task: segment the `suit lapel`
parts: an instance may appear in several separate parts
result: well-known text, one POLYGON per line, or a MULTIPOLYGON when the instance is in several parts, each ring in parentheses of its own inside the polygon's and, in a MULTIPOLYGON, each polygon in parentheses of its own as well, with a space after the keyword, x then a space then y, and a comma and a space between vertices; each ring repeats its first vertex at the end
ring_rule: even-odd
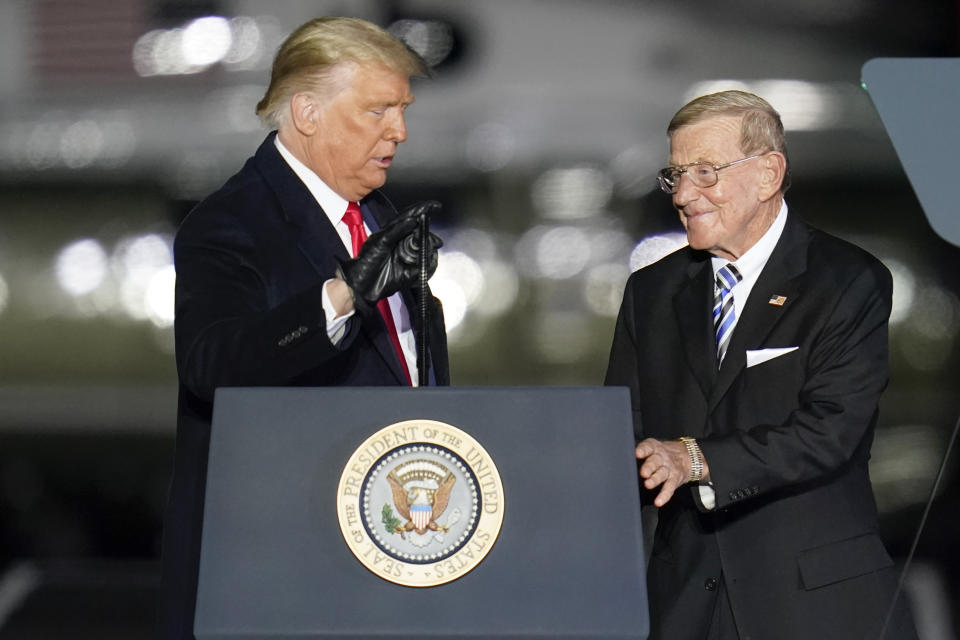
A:
POLYGON ((713 410, 746 366, 746 350, 760 347, 783 316, 802 294, 803 280, 800 276, 806 271, 806 252, 809 236, 803 224, 789 216, 784 232, 750 293, 741 316, 733 332, 729 346, 714 386, 709 395, 708 412, 713 410), (770 304, 770 300, 779 295, 786 299, 781 305, 770 304))
POLYGON ((711 296, 713 289, 713 275, 709 258, 693 261, 687 268, 688 279, 685 284, 674 297, 674 309, 687 362, 705 397, 708 397, 716 379, 715 360, 715 339, 711 319, 711 296))
MULTIPOLYGON (((331 277, 338 265, 336 259, 349 260, 350 256, 341 239, 324 211, 304 184, 280 155, 273 141, 275 133, 268 136, 257 151, 256 158, 258 168, 278 199, 285 218, 298 228, 297 241, 298 248, 319 276, 324 279, 331 277)), ((361 330, 400 384, 406 384, 406 377, 380 314, 373 313, 361 323, 361 330)), ((361 203, 364 218, 373 229, 377 229, 390 216, 379 207, 373 194, 361 203)))
POLYGON ((335 257, 345 260, 350 257, 339 236, 323 210, 308 189, 280 155, 274 143, 275 132, 266 139, 256 153, 257 167, 275 194, 285 219, 298 229, 297 240, 298 248, 319 275, 326 278, 336 269, 335 257))

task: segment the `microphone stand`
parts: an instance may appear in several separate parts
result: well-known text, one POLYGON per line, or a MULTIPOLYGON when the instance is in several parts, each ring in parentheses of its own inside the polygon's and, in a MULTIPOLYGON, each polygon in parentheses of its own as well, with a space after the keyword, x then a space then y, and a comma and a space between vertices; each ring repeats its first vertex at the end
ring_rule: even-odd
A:
POLYGON ((429 237, 429 225, 428 216, 425 212, 420 218, 419 235, 420 240, 419 247, 419 265, 420 269, 419 278, 419 332, 420 336, 417 360, 419 386, 427 386, 429 382, 428 334, 429 318, 427 282, 428 278, 427 259, 427 249, 426 245, 429 237))

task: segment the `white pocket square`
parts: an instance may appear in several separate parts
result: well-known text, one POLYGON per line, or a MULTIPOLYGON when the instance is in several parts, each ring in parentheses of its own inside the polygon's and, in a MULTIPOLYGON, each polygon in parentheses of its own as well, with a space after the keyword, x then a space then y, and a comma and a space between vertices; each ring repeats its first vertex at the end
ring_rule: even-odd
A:
POLYGON ((793 347, 775 348, 771 348, 755 350, 746 350, 746 366, 749 368, 799 349, 798 345, 793 347))

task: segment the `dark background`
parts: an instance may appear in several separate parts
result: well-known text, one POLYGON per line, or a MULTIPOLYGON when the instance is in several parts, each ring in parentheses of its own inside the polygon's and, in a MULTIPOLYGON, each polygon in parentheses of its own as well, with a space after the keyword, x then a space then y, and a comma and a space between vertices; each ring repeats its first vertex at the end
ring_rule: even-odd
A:
MULTIPOLYGON (((960 249, 935 236, 920 207, 860 78, 861 65, 873 57, 953 57, 960 54, 958 4, 949 0, 733 0, 710 3, 611 0, 359 1, 3 0, 0 4, 0 638, 148 638, 154 619, 161 521, 173 455, 176 374, 172 353, 172 234, 190 206, 234 172, 265 136, 252 112, 268 81, 270 59, 285 33, 318 15, 356 15, 397 30, 435 64, 435 79, 415 82, 416 104, 408 110, 409 141, 402 145, 385 192, 400 206, 427 197, 444 203, 433 227, 447 241, 433 284, 447 310, 454 384, 601 384, 622 287, 631 270, 678 246, 680 226, 666 196, 656 191, 653 176, 666 159, 665 123, 688 98, 720 88, 743 87, 766 96, 785 117, 794 184, 787 197, 791 212, 876 253, 895 274, 895 308, 891 326, 891 383, 884 398, 872 465, 884 539, 900 563, 908 552, 960 406, 960 249)), ((955 459, 950 460, 904 587, 925 640, 955 638, 960 612, 960 496, 955 459)))

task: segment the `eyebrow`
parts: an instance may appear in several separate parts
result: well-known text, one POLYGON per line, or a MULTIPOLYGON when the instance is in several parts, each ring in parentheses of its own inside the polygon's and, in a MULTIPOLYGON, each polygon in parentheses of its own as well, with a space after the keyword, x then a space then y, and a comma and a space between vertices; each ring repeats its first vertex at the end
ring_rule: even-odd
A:
POLYGON ((701 159, 695 161, 683 164, 678 164, 668 163, 667 168, 678 168, 687 167, 699 164, 706 164, 714 167, 717 163, 710 160, 705 159, 701 159))
POLYGON ((409 100, 403 99, 394 99, 383 95, 371 97, 370 102, 381 104, 386 104, 390 105, 397 104, 410 104, 415 101, 415 94, 409 92, 409 100))

